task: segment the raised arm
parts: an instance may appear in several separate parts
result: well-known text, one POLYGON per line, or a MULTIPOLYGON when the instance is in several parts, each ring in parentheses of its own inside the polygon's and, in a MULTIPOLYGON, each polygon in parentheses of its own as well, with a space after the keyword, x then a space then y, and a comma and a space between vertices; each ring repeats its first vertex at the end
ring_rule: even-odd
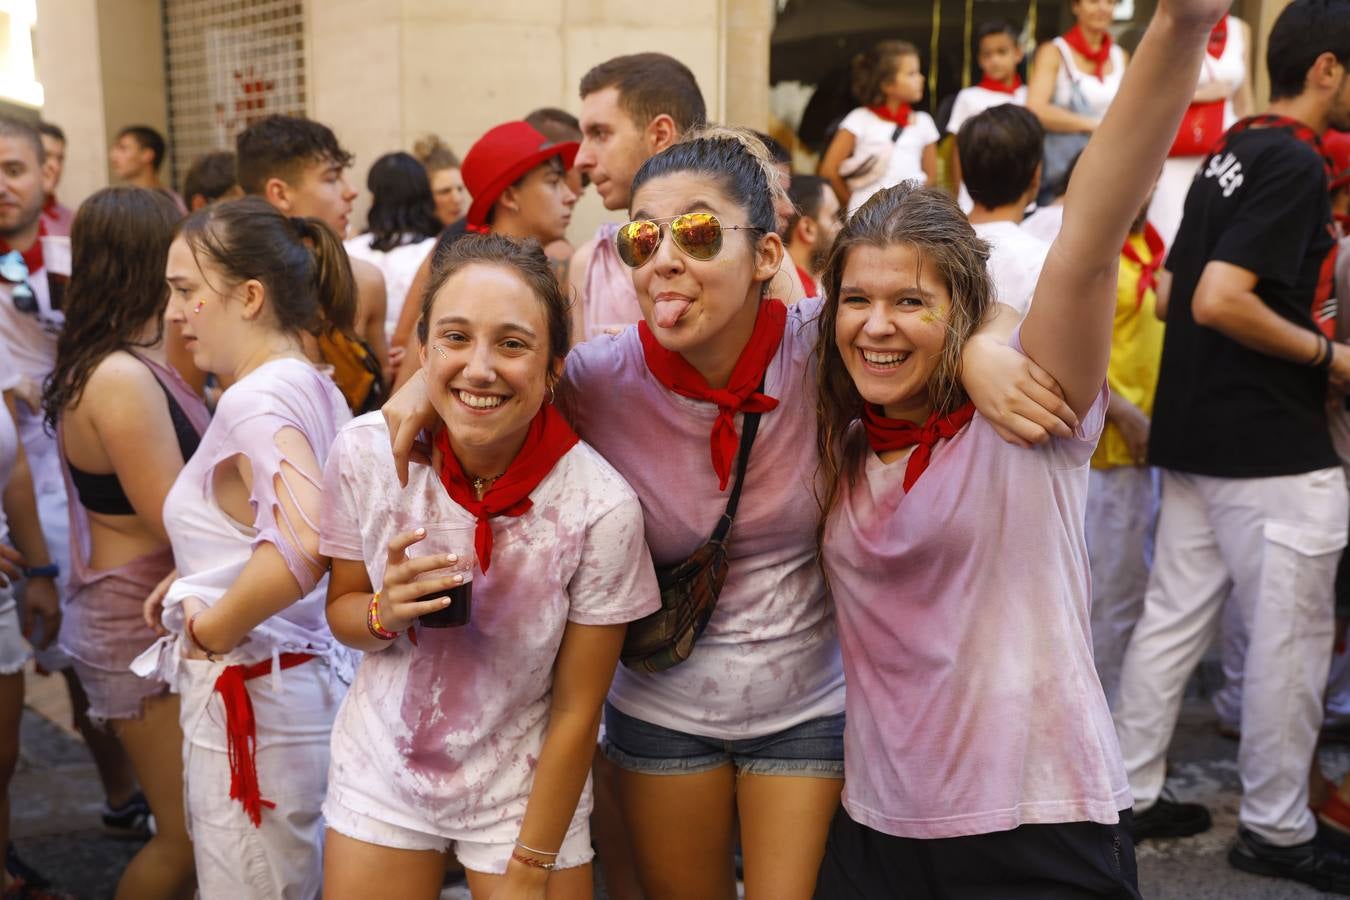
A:
POLYGON ((1154 183, 1193 92, 1211 28, 1226 9, 1229 0, 1163 0, 1123 78, 1121 88, 1078 163, 1065 201, 1064 225, 1049 252, 1020 338, 1024 351, 1059 382, 1071 407, 1081 416, 1090 407, 1102 385, 1110 353, 1119 252, 1131 222, 1154 183))

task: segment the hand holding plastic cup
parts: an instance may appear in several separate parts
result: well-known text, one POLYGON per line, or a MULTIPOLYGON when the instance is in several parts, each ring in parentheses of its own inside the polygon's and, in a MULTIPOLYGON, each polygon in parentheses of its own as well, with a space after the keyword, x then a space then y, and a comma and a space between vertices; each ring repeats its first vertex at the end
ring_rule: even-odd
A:
POLYGON ((418 580, 440 583, 448 576, 459 576, 461 580, 458 584, 448 588, 436 588, 419 597, 419 602, 449 597, 449 605, 419 617, 419 623, 425 627, 438 628, 458 627, 468 624, 471 617, 473 572, 475 560, 474 538, 476 523, 433 523, 422 526, 426 533, 425 538, 408 548, 409 558, 430 555, 456 557, 454 564, 423 573, 418 580))

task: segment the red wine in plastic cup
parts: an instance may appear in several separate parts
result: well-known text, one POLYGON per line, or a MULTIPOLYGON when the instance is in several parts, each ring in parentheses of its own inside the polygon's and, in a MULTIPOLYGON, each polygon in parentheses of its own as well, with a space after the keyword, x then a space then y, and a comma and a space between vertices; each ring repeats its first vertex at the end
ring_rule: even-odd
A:
POLYGON ((450 566, 432 571, 423 576, 424 580, 439 579, 449 575, 460 575, 464 581, 448 589, 433 591, 419 597, 421 601, 448 597, 451 601, 448 606, 418 617, 422 627, 439 628, 459 627, 468 624, 471 618, 473 569, 475 558, 474 543, 475 523, 437 523, 423 525, 427 533, 425 538, 412 546, 411 551, 416 555, 455 555, 458 561, 450 566))

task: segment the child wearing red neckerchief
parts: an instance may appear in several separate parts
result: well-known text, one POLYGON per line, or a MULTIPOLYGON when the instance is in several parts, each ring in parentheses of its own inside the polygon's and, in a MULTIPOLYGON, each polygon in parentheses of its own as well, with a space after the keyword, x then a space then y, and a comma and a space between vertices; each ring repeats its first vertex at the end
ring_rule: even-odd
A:
MULTIPOLYGON (((1019 71, 1024 56, 1015 27, 1003 19, 980 24, 976 32, 977 59, 982 76, 979 82, 958 92, 945 128, 948 134, 955 135, 969 118, 992 107, 1008 103, 1026 105, 1027 90, 1019 71)), ((954 181, 959 187, 958 199, 963 212, 969 213, 973 204, 961 180, 959 160, 953 153, 954 181)))

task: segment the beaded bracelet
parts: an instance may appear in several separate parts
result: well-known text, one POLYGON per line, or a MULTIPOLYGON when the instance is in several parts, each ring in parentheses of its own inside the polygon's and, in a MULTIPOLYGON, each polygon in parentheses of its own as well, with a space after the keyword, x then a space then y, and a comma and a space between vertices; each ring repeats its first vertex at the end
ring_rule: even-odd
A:
POLYGON ((385 641, 397 639, 398 633, 386 630, 379 621, 378 606, 381 592, 377 591, 372 595, 367 612, 367 623, 368 631, 376 638, 385 641))
POLYGON ((199 611, 189 618, 186 623, 186 629, 187 635, 191 643, 198 649, 205 654, 208 661, 217 661, 218 655, 203 645, 198 639, 195 633, 195 620, 202 613, 199 611))
POLYGON ((514 850, 511 856, 512 860, 519 862, 526 866, 552 872, 556 867, 556 862, 545 862, 525 855, 518 850, 514 850))

